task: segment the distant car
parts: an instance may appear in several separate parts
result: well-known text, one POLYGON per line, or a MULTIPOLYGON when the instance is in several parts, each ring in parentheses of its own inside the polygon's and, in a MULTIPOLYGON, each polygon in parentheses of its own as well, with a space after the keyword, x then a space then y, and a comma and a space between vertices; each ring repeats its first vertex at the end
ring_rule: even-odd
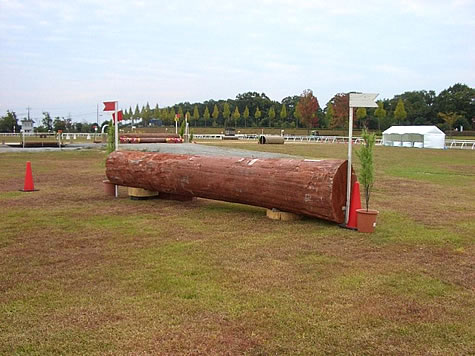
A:
POLYGON ((320 136, 319 132, 316 130, 312 130, 311 132, 311 136, 320 136))

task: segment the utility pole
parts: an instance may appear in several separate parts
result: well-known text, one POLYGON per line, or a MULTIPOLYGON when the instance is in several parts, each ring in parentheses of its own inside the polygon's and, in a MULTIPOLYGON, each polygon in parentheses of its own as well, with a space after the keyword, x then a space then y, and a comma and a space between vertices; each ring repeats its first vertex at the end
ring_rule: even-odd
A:
POLYGON ((29 121, 30 119, 30 109, 32 108, 28 107, 27 108, 27 113, 28 111, 27 117, 29 121))

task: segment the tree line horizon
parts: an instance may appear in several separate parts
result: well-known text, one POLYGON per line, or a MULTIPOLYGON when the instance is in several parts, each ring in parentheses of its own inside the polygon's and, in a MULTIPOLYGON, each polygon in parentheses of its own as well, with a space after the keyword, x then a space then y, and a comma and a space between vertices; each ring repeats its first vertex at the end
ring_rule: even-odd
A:
MULTIPOLYGON (((301 95, 287 96, 280 102, 272 100, 264 93, 248 92, 237 95, 235 99, 208 100, 194 103, 183 102, 161 108, 156 104, 152 108, 148 102, 140 108, 138 104, 123 111, 123 118, 141 126, 174 126, 176 117, 181 122, 186 116, 191 126, 203 127, 276 128, 343 129, 348 127, 349 101, 349 93, 336 93, 323 108, 319 104, 317 96, 309 89, 305 89, 301 95)), ((433 90, 407 91, 392 98, 377 101, 379 108, 359 108, 354 111, 355 128, 366 127, 373 130, 384 130, 393 125, 436 125, 445 131, 462 126, 466 129, 472 129, 475 119, 475 89, 461 83, 457 83, 442 91, 437 96, 433 90)), ((58 117, 52 118, 48 112, 43 112, 42 126, 38 126, 38 131, 62 130, 83 132, 97 125, 84 122, 76 123, 71 120, 58 117)), ((7 112, 6 116, 0 118, 0 132, 10 132, 16 118, 15 112, 7 112)), ((108 122, 104 121, 101 126, 108 122)))

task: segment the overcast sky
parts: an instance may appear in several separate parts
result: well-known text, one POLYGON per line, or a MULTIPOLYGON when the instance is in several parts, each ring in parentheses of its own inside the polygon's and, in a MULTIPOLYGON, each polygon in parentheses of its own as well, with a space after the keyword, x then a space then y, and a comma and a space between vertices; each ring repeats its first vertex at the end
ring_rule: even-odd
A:
POLYGON ((239 0, 98 1, 0 0, 0 114, 13 109, 23 118, 29 106, 33 118, 41 118, 41 111, 49 111, 52 116, 71 116, 74 121, 96 121, 96 104, 114 98, 122 108, 149 103, 162 107, 185 101, 198 102, 210 99, 227 99, 248 91, 265 92, 271 99, 281 101, 285 96, 301 94, 304 89, 312 89, 322 107, 335 93, 353 91, 380 93, 380 98, 388 98, 405 91, 426 89, 438 92, 458 82, 475 86, 475 0, 469 0, 378 0, 360 1, 338 0, 239 0))

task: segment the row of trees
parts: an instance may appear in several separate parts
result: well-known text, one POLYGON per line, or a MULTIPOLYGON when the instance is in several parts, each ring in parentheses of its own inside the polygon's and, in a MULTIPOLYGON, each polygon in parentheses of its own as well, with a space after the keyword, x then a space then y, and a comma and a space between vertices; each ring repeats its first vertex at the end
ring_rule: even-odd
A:
MULTIPOLYGON (((348 121, 348 111, 349 93, 338 93, 329 101, 323 109, 318 105, 318 100, 309 89, 299 96, 288 96, 280 102, 271 100, 265 93, 249 92, 237 95, 236 99, 221 100, 217 101, 211 100, 200 103, 183 102, 172 106, 161 108, 157 104, 152 109, 148 103, 140 109, 138 103, 133 110, 131 106, 124 112, 124 119, 136 122, 141 121, 146 126, 157 121, 165 125, 172 125, 176 116, 182 118, 187 115, 192 125, 221 127, 231 125, 239 127, 277 127, 281 128, 308 127, 337 129, 347 127, 348 121), (308 101, 309 93, 315 100, 314 111, 310 119, 301 116, 301 112, 297 108, 299 102, 306 97, 308 101)), ((475 89, 463 84, 455 84, 436 95, 434 91, 408 91, 395 96, 391 99, 384 99, 378 102, 378 108, 370 109, 361 108, 355 111, 355 126, 383 130, 394 124, 403 125, 437 125, 445 130, 455 127, 463 126, 467 129, 472 127, 475 116, 475 89)))
MULTIPOLYGON (((300 95, 288 96, 280 102, 272 100, 264 93, 250 92, 237 95, 235 99, 219 100, 210 100, 199 103, 182 102, 172 106, 161 108, 156 104, 153 108, 148 103, 140 108, 138 104, 134 108, 130 107, 124 111, 124 120, 128 120, 133 124, 145 126, 154 125, 174 125, 177 117, 181 121, 186 115, 192 126, 203 126, 222 127, 230 126, 241 127, 316 128, 329 128, 333 129, 346 128, 348 123, 348 115, 349 93, 338 93, 321 109, 318 100, 311 90, 306 90, 300 95)), ((475 116, 475 89, 463 84, 455 84, 436 95, 434 91, 409 91, 395 96, 391 99, 384 99, 378 102, 378 108, 370 109, 360 108, 354 111, 355 126, 383 130, 394 124, 405 125, 437 125, 445 131, 462 125, 466 129, 472 127, 475 116)), ((70 118, 51 117, 49 113, 45 112, 37 131, 55 131, 60 130, 72 132, 93 132, 95 124, 74 122, 70 118)), ((12 132, 19 129, 15 112, 7 112, 6 116, 0 118, 0 132, 12 132)))
MULTIPOLYGON (((58 117, 52 118, 48 112, 43 112, 43 117, 40 122, 40 125, 37 125, 36 130, 38 132, 56 132, 60 130, 67 132, 80 132, 87 133, 94 132, 98 125, 94 123, 80 122, 75 122, 70 118, 58 117)), ((20 123, 15 112, 7 111, 6 115, 0 118, 0 132, 20 132, 20 123)))

